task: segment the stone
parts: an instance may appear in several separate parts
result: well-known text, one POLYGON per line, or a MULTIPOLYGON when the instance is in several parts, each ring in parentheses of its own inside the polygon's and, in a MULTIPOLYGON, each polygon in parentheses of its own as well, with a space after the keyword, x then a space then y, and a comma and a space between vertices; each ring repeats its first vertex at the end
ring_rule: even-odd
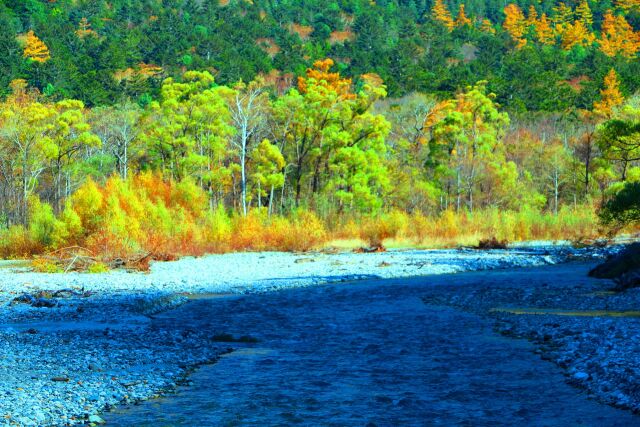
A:
POLYGON ((89 423, 97 425, 102 424, 106 424, 106 421, 99 416, 94 414, 95 415, 90 415, 88 419, 89 423))

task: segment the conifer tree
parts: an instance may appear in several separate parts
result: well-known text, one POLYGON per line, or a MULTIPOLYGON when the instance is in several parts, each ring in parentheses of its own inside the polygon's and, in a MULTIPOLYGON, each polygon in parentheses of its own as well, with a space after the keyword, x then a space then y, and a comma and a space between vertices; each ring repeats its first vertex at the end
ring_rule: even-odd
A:
POLYGON ((622 15, 616 16, 612 15, 611 11, 607 11, 604 17, 601 30, 600 49, 605 55, 612 57, 619 55, 628 58, 634 58, 640 48, 640 35, 634 32, 631 26, 622 15))
POLYGON ((593 23, 593 15, 588 3, 587 0, 582 0, 582 2, 577 6, 576 11, 577 18, 580 20, 585 27, 590 28, 593 23))
POLYGON ((48 48, 44 42, 38 38, 32 30, 27 33, 23 56, 36 62, 43 63, 47 62, 50 58, 50 53, 48 48))
POLYGON ((620 83, 616 71, 612 68, 604 78, 604 88, 600 91, 601 97, 600 101, 594 102, 594 112, 602 116, 609 118, 612 113, 614 108, 620 105, 624 102, 624 98, 620 90, 620 83))
POLYGON ((455 23, 453 20, 452 16, 448 9, 443 0, 435 0, 432 10, 432 17, 437 21, 438 21, 450 30, 454 29, 455 23))
POLYGON ((548 19, 546 14, 544 12, 536 23, 535 27, 536 33, 536 37, 539 43, 546 45, 555 45, 555 36, 548 19))
POLYGON ((526 44, 526 40, 523 37, 526 31, 526 19, 521 9, 516 4, 509 4, 503 9, 506 16, 503 25, 503 27, 506 31, 516 43, 516 48, 521 48, 526 44))
POLYGON ((457 27, 469 26, 473 23, 472 22, 466 15, 465 10, 465 6, 464 4, 460 4, 457 17, 455 23, 457 27))

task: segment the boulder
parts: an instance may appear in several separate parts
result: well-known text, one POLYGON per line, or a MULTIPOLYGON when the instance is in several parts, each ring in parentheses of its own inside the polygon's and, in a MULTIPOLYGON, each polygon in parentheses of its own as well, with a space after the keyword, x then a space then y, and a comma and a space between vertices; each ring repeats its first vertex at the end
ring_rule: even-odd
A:
POLYGON ((597 278, 610 279, 616 279, 621 277, 624 275, 640 269, 640 243, 633 243, 621 252, 618 254, 613 256, 603 263, 594 268, 589 272, 589 276, 597 278))

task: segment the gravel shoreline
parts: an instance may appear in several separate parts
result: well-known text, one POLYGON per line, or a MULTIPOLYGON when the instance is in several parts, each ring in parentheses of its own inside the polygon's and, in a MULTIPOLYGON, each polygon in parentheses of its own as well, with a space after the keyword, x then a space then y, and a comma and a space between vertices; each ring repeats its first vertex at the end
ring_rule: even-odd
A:
POLYGON ((394 251, 372 254, 330 254, 242 253, 183 259, 177 262, 153 264, 150 274, 115 272, 100 274, 42 274, 27 272, 12 263, 0 264, 0 417, 0 426, 57 426, 100 423, 99 413, 115 405, 149 399, 171 389, 197 365, 214 361, 228 349, 215 342, 209 331, 196 331, 176 325, 170 328, 157 326, 153 321, 153 314, 184 303, 190 295, 262 292, 351 280, 381 278, 398 278, 473 271, 551 265, 578 259, 589 260, 600 259, 615 249, 574 249, 568 246, 539 245, 498 251, 450 250, 424 251, 394 251), (58 298, 46 298, 54 307, 38 307, 13 301, 24 294, 52 296, 59 290, 58 298))
POLYGON ((544 269, 523 270, 510 278, 507 273, 491 280, 474 280, 465 284, 465 292, 460 292, 461 287, 445 286, 434 289, 422 299, 425 303, 452 307, 495 319, 495 331, 507 336, 526 339, 532 342, 543 359, 553 362, 564 370, 567 382, 586 391, 593 397, 604 403, 640 414, 640 289, 630 289, 624 292, 609 291, 614 285, 613 281, 589 278, 587 274, 596 263, 573 263, 565 267, 544 269))

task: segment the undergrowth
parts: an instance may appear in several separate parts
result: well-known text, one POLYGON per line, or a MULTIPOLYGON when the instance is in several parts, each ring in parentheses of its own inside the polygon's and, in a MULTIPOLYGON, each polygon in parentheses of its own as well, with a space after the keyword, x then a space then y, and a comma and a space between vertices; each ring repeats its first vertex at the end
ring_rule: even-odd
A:
MULTIPOLYGON (((371 247, 452 247, 460 245, 477 245, 479 241, 582 240, 598 237, 598 219, 592 206, 564 207, 557 215, 526 208, 516 211, 493 209, 455 212, 450 210, 431 216, 394 210, 374 216, 336 216, 322 219, 309 210, 297 209, 285 216, 268 214, 266 209, 253 208, 246 217, 228 211, 221 205, 210 207, 208 194, 189 179, 181 182, 165 181, 157 174, 143 173, 128 180, 112 177, 101 186, 89 180, 68 199, 62 211, 56 216, 50 205, 34 198, 30 201, 30 220, 27 226, 16 225, 0 230, 0 258, 21 258, 66 251, 70 248, 81 248, 83 259, 91 259, 83 269, 96 273, 132 262, 137 268, 146 269, 150 261, 175 259, 182 256, 239 251, 305 251, 327 247, 336 242, 346 242, 345 247, 364 245, 371 247)), ((61 267, 47 258, 35 261, 34 269, 47 272, 59 271, 61 267)), ((73 253, 67 256, 72 260, 79 258, 73 253)))

